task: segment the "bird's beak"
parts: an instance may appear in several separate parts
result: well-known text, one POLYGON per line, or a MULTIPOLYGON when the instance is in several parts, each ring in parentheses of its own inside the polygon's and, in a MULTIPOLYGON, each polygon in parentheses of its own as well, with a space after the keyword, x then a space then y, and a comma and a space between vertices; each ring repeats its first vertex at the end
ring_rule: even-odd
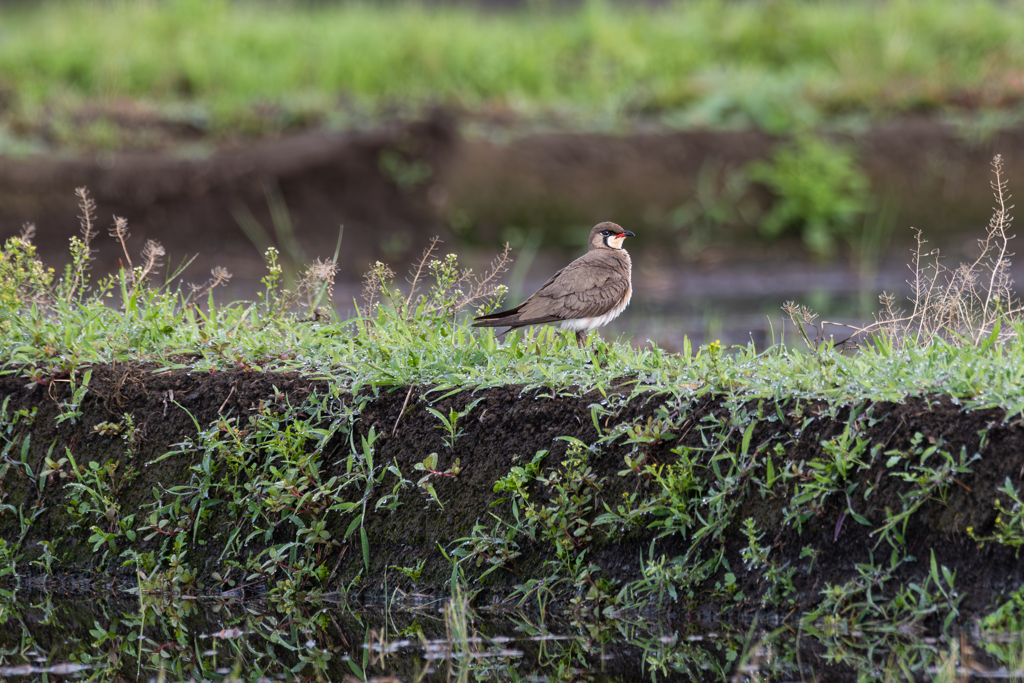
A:
POLYGON ((635 234, 630 231, 623 231, 625 232, 619 234, 622 236, 631 237, 635 236, 635 234))

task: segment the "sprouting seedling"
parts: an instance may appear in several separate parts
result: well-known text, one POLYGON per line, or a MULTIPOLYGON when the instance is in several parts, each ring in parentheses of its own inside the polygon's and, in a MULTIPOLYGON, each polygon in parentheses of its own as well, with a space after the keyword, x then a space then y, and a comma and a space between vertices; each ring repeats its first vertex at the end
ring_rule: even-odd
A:
POLYGON ((442 425, 438 426, 439 429, 444 429, 447 433, 443 440, 448 447, 453 450, 457 441, 465 432, 458 428, 458 420, 470 413, 476 405, 482 401, 484 397, 480 397, 471 403, 463 411, 458 411, 454 408, 450 409, 447 416, 435 409, 428 407, 427 410, 441 421, 442 425))
POLYGON ((417 482, 417 486, 421 488, 430 495, 437 504, 443 509, 443 505, 440 500, 430 480, 434 476, 445 477, 456 477, 461 471, 460 463, 457 457, 451 467, 444 471, 439 471, 437 468, 438 453, 431 453, 423 462, 414 464, 414 469, 427 473, 417 482))

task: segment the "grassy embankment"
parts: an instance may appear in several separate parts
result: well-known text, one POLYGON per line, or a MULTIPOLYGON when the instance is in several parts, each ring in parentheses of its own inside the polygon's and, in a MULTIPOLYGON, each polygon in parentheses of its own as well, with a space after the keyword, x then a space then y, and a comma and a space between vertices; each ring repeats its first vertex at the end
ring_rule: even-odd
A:
POLYGON ((575 127, 603 127, 637 115, 656 116, 673 125, 751 126, 783 133, 846 114, 881 114, 940 109, 1009 107, 1022 93, 1024 19, 1014 3, 980 2, 785 3, 680 3, 643 11, 595 1, 571 12, 542 11, 485 13, 459 7, 431 8, 414 3, 375 4, 51 2, 3 8, 0 59, 8 132, 30 131, 42 117, 58 143, 116 145, 116 116, 85 119, 97 130, 76 130, 72 114, 83 105, 130 98, 219 134, 268 132, 345 115, 347 101, 354 112, 372 113, 441 102, 479 110, 506 109, 529 116, 549 113, 575 127))
MULTIPOLYGON (((83 239, 72 241, 73 264, 58 277, 35 259, 30 241, 9 240, 0 262, 3 371, 62 397, 53 408, 1 405, 5 537, 0 564, 8 578, 27 567, 46 574, 84 564, 99 572, 134 571, 143 590, 169 595, 223 590, 242 582, 286 603, 314 598, 327 590, 374 591, 381 571, 409 590, 438 583, 483 588, 543 607, 555 600, 579 616, 621 619, 673 603, 759 605, 778 611, 804 606, 803 626, 823 637, 848 629, 876 629, 893 637, 913 623, 949 627, 962 613, 955 566, 976 543, 1005 562, 1024 541, 1024 509, 1014 483, 973 481, 997 418, 978 432, 892 435, 873 406, 911 396, 949 394, 968 411, 995 407, 1003 422, 1024 412, 1024 331, 1005 277, 1008 216, 1004 209, 993 218, 988 252, 948 281, 921 263, 919 295, 909 316, 883 326, 852 355, 810 338, 813 326, 803 317, 808 349, 707 346, 677 354, 598 341, 583 350, 550 331, 532 331, 505 344, 456 320, 455 311, 494 297, 493 278, 476 281, 458 270, 455 256, 426 260, 417 295, 398 292, 383 265, 370 275, 381 303, 367 303, 356 320, 337 321, 324 311, 334 271, 331 262, 314 264, 296 290, 284 291, 273 251, 260 299, 218 306, 202 289, 154 284, 161 251, 154 243, 135 267, 97 280, 88 268, 95 223, 86 219, 83 239), (143 444, 132 408, 91 427, 88 443, 34 442, 36 415, 51 415, 59 429, 78 429, 96 366, 145 364, 154 370, 294 371, 328 381, 297 406, 273 393, 250 414, 213 414, 169 451, 137 464, 143 444), (490 498, 473 500, 463 484, 482 463, 450 461, 458 450, 476 395, 504 384, 566 398, 593 395, 585 441, 574 421, 550 448, 508 459, 508 468, 485 482, 490 498), (441 454, 413 453, 383 463, 376 430, 361 421, 389 387, 429 389, 425 402, 397 412, 406 423, 428 421, 443 437, 441 454), (387 526, 404 515, 440 521, 457 499, 463 516, 455 531, 399 567, 378 551, 403 533, 387 526), (834 527, 862 555, 844 562, 821 543, 834 527), (120 498, 150 466, 176 477, 134 492, 131 507, 120 498), (637 569, 614 577, 607 562, 622 563, 619 545, 640 543, 637 569), (36 519, 82 539, 23 540, 37 537, 36 519), (823 566, 843 568, 822 585, 812 578, 823 566), (991 497, 964 508, 971 485, 991 497), (782 546, 767 535, 770 528, 787 530, 782 546), (220 550, 219 560, 205 555, 203 546, 220 550)), ((1009 594, 969 605, 991 628, 1020 630, 1022 587, 1003 586, 1009 594)))

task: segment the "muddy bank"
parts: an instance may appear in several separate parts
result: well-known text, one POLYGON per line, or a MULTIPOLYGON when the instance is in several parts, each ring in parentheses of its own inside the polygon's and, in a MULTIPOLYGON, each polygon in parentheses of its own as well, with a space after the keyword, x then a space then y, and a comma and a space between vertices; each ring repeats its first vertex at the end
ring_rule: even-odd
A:
MULTIPOLYGON (((57 266, 67 260, 67 238, 78 233, 74 188, 87 185, 94 194, 103 225, 114 215, 125 216, 133 227, 133 249, 150 237, 163 242, 175 263, 188 254, 200 254, 187 276, 201 279, 215 264, 227 267, 242 279, 262 276, 260 254, 267 244, 275 244, 296 261, 332 254, 339 224, 346 226, 341 279, 358 279, 373 260, 404 263, 419 253, 428 237, 439 233, 454 250, 477 246, 489 254, 505 239, 520 243, 536 228, 544 246, 577 250, 582 228, 612 218, 638 232, 633 248, 649 263, 684 262, 699 258, 720 259, 715 247, 728 249, 729 258, 765 259, 765 246, 756 239, 756 225, 719 230, 694 253, 694 226, 675 223, 674 212, 684 205, 712 210, 715 202, 735 200, 720 192, 727 178, 755 159, 766 159, 779 139, 756 131, 633 132, 620 134, 554 133, 517 134, 495 128, 484 135, 467 135, 456 116, 441 111, 420 122, 383 124, 376 130, 339 132, 313 130, 220 150, 204 148, 190 138, 170 150, 0 158, 0 238, 17 234, 24 222, 36 223, 43 260, 57 266)), ((1011 185, 1024 177, 1024 128, 988 133, 923 117, 899 119, 835 138, 853 143, 879 197, 888 197, 897 211, 891 225, 896 243, 910 238, 909 226, 923 227, 934 240, 959 248, 974 235, 959 236, 986 223, 990 212, 989 163, 994 153, 1002 153, 1011 185)), ((768 256, 791 256, 803 251, 797 237, 775 244, 768 256)), ((120 257, 113 245, 100 244, 99 262, 115 268, 120 257)), ((755 186, 751 201, 766 207, 772 197, 755 186)))
MULTIPOLYGON (((67 261, 67 239, 79 232, 73 188, 85 185, 96 199, 102 229, 114 214, 127 218, 132 229, 129 249, 140 250, 146 239, 157 239, 168 249, 172 263, 178 263, 188 255, 200 255, 188 275, 201 278, 215 265, 225 266, 238 277, 255 279, 263 275, 262 250, 272 244, 296 261, 332 255, 341 224, 348 229, 341 261, 347 268, 361 268, 381 254, 382 246, 411 235, 434 234, 441 228, 421 189, 388 181, 380 167, 382 155, 398 167, 422 159, 433 165, 442 163, 455 144, 453 126, 443 117, 425 122, 387 126, 368 132, 310 132, 192 157, 188 153, 130 152, 73 157, 36 157, 0 160, 0 231, 4 237, 17 234, 25 221, 36 224, 41 257, 56 266, 67 261), (258 226, 255 234, 244 227, 247 222, 258 226)), ((115 244, 99 241, 98 263, 105 268, 116 267, 120 258, 115 244)))
POLYGON ((325 382, 290 374, 168 371, 120 366, 96 366, 78 403, 67 377, 40 384, 12 374, 1 378, 3 463, 0 467, 0 534, 21 573, 135 582, 137 568, 159 589, 237 595, 379 594, 387 586, 421 594, 441 593, 453 574, 500 600, 518 586, 528 599, 543 585, 567 608, 592 612, 644 609, 690 619, 718 620, 722 611, 740 616, 763 606, 774 613, 820 606, 826 585, 848 584, 856 595, 857 564, 874 564, 890 591, 911 581, 927 582, 930 555, 955 573, 960 614, 979 614, 1021 585, 1024 573, 1013 549, 985 539, 993 534, 1004 480, 1019 482, 1024 463, 1024 429, 1019 418, 1006 422, 1002 410, 965 411, 946 396, 836 408, 819 401, 733 402, 723 397, 576 395, 516 387, 444 392, 381 386, 352 396, 325 382), (643 568, 662 562, 664 583, 651 587, 643 568), (839 461, 847 472, 812 488, 839 461))

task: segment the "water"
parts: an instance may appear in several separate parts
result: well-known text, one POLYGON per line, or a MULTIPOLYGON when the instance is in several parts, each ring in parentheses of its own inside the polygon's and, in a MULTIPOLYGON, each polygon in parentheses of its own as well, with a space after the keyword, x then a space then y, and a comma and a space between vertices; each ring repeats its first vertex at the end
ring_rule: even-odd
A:
POLYGON ((141 681, 231 680, 418 681, 535 681, 574 680, 602 681, 877 680, 961 680, 1022 679, 1023 634, 992 637, 970 629, 943 635, 877 625, 853 629, 838 623, 801 625, 794 615, 713 626, 696 624, 692 613, 664 621, 623 618, 592 621, 517 611, 462 613, 447 608, 445 601, 405 600, 400 604, 349 605, 332 601, 285 606, 262 601, 137 598, 125 594, 76 596, 37 593, 0 602, 0 678, 10 681, 62 680, 141 681))

